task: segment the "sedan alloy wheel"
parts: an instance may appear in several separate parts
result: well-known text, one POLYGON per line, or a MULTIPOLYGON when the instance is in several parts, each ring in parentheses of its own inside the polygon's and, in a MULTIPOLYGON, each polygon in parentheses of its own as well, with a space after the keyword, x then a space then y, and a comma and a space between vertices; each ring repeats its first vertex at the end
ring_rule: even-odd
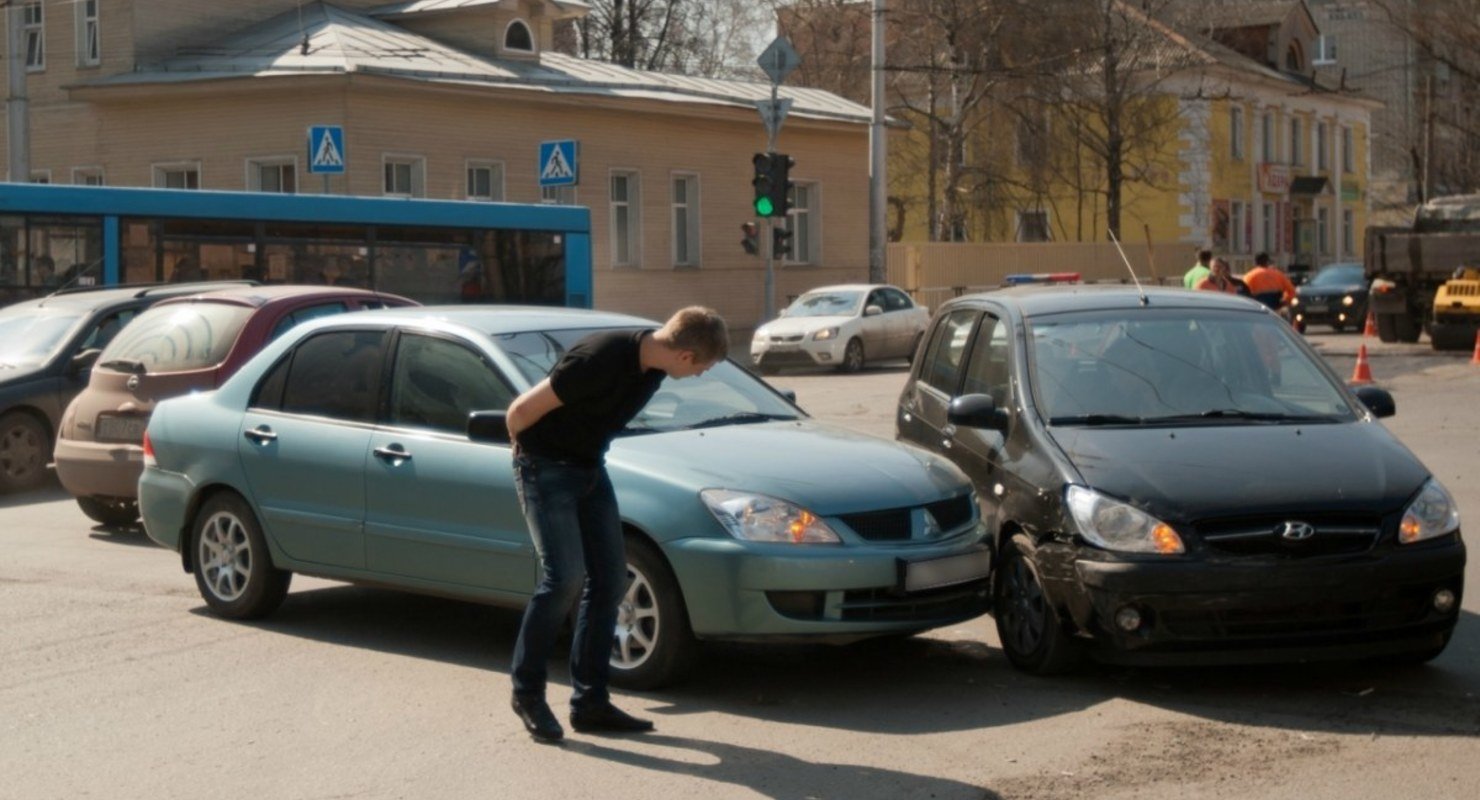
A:
POLYGON ((275 611, 286 595, 292 574, 273 566, 259 523, 244 499, 232 493, 218 493, 206 501, 195 518, 193 536, 193 567, 199 592, 213 611, 222 616, 239 619, 257 618, 275 611))

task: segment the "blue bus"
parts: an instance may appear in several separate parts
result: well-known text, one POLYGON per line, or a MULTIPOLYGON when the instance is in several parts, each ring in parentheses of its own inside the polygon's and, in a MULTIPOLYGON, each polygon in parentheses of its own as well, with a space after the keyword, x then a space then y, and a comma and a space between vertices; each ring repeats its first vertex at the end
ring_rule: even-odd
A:
POLYGON ((592 287, 589 211, 585 207, 390 198, 0 183, 0 304, 46 293, 65 287, 251 278, 266 283, 315 283, 359 286, 403 295, 425 303, 520 303, 590 307, 592 287))

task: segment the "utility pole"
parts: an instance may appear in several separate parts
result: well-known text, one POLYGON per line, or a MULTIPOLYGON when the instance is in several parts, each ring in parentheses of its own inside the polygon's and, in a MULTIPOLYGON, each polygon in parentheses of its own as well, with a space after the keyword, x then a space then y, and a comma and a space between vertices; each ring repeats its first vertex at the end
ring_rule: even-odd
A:
POLYGON ((1431 198, 1433 172, 1432 168, 1434 133, 1434 78, 1432 72, 1426 77, 1423 147, 1423 160, 1421 180, 1421 191, 1420 202, 1426 202, 1431 198))
POLYGON ((873 0, 871 79, 872 119, 870 128, 869 249, 869 280, 873 283, 884 283, 887 277, 886 253, 887 233, 887 135, 885 121, 885 84, 884 80, 885 54, 885 0, 873 0))
POLYGON ((12 0, 6 4, 9 35, 8 71, 9 75, 9 94, 7 100, 8 138, 8 175, 11 182, 27 183, 30 179, 29 154, 29 118, 26 63, 27 59, 24 20, 25 5, 12 0))

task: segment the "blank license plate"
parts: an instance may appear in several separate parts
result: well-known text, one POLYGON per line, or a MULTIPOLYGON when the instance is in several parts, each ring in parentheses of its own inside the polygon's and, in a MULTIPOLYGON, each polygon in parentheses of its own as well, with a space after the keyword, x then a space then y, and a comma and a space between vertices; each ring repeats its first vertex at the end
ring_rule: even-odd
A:
POLYGON ((903 588, 907 592, 924 591, 956 585, 986 578, 991 572, 991 552, 985 548, 974 552, 928 560, 904 562, 903 588))
POLYGON ((1329 307, 1326 305, 1309 305, 1305 307, 1305 311, 1309 313, 1324 313, 1328 311, 1329 307))
POLYGON ((99 416, 97 424, 96 438, 101 441, 141 443, 148 423, 148 417, 140 416, 99 416))

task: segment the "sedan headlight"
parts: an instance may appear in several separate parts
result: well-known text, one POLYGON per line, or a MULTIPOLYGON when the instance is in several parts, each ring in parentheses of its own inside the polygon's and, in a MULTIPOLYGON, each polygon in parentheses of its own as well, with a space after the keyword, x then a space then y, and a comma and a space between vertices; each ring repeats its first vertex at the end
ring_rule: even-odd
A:
POLYGON ((813 341, 824 341, 833 339, 837 337, 839 333, 839 327, 830 327, 815 332, 812 336, 813 341))
POLYGON ((1185 553, 1185 547, 1179 535, 1168 525, 1134 507, 1082 486, 1070 486, 1066 492, 1066 503, 1080 534, 1096 545, 1115 551, 1171 555, 1185 553))
POLYGON ((1292 299, 1291 304, 1292 307, 1299 307, 1302 303, 1302 298, 1298 295, 1292 299))
POLYGON ((700 493, 701 498, 712 513, 731 535, 744 541, 804 544, 841 544, 841 537, 815 514, 790 502, 763 495, 722 489, 707 489, 700 493))
POLYGON ((1348 295, 1343 297, 1342 301, 1342 305, 1346 307, 1351 307, 1355 302, 1354 296, 1348 295))
POLYGON ((1399 541, 1405 545, 1446 535, 1455 531, 1460 527, 1460 515, 1457 507, 1447 490, 1436 480, 1430 479, 1405 510, 1399 529, 1399 541))

